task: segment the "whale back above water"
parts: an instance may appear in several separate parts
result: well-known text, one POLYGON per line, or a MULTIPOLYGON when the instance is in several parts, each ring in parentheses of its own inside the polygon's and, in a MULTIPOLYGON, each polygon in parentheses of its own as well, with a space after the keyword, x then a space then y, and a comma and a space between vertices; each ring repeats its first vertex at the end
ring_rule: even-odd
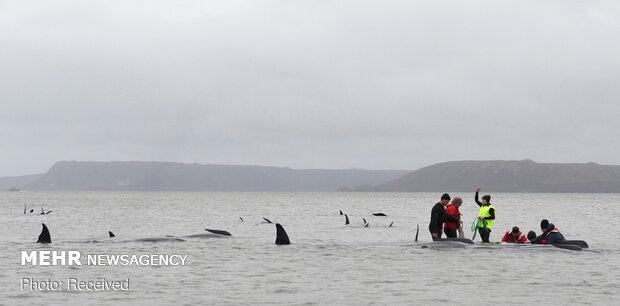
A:
POLYGON ((222 230, 204 229, 207 231, 211 233, 226 236, 231 236, 233 235, 229 232, 222 230))

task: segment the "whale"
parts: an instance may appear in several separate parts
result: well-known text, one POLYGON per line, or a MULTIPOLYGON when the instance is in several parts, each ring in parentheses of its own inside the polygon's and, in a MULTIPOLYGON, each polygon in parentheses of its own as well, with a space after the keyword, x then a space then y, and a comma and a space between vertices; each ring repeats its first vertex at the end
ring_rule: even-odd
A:
POLYGON ((278 223, 276 223, 276 239, 275 244, 278 245, 289 245, 290 243, 289 237, 283 227, 278 223))
POLYGON ((422 243, 418 244, 421 248, 466 248, 473 245, 473 241, 465 238, 462 239, 463 241, 459 241, 462 240, 458 238, 441 238, 441 239, 429 242, 422 243), (469 241, 464 240, 470 240, 469 241))
POLYGON ((108 233, 109 233, 109 237, 111 238, 115 237, 114 232, 113 234, 110 230, 108 233))
POLYGON ((346 225, 350 224, 348 216, 345 214, 344 213, 345 219, 345 225, 346 225))
POLYGON ((378 216, 388 216, 386 214, 382 213, 374 213, 371 215, 378 216))
POLYGON ((343 213, 341 209, 339 213, 341 214, 339 215, 343 215, 343 213))
POLYGON ((271 224, 273 222, 268 219, 264 217, 263 218, 267 223, 271 224))
POLYGON ((185 241, 185 240, 180 238, 174 237, 152 237, 148 238, 141 238, 133 240, 125 241, 126 242, 168 242, 185 241))
POLYGON ((205 231, 207 231, 207 233, 193 234, 192 235, 182 236, 185 238, 225 238, 232 237, 232 234, 229 232, 224 230, 206 229, 205 227, 205 231))
POLYGON ((226 236, 231 236, 233 235, 229 232, 222 230, 204 229, 207 231, 211 233, 226 236))
POLYGON ((43 222, 42 225, 42 230, 38 238, 37 243, 51 243, 51 239, 49 231, 47 227, 43 222))
POLYGON ((394 222, 391 222, 389 226, 387 227, 392 227, 394 222))

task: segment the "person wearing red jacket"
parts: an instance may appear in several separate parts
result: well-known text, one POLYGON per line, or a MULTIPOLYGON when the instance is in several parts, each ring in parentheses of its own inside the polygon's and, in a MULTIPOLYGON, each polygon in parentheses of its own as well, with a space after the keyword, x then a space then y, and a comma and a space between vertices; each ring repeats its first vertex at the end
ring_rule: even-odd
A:
POLYGON ((501 241, 501 242, 514 243, 530 243, 530 242, 527 237, 523 234, 517 226, 514 226, 511 231, 507 231, 503 237, 501 241))
POLYGON ((444 232, 447 238, 457 238, 457 230, 461 227, 462 223, 461 218, 461 214, 459 208, 462 204, 462 199, 459 197, 455 197, 452 201, 450 205, 447 206, 446 211, 446 219, 443 224, 444 232))

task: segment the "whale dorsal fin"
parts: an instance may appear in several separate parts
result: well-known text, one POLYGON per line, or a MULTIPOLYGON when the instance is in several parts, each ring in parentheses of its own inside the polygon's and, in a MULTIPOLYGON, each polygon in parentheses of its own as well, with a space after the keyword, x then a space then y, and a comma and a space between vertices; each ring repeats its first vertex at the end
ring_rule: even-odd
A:
POLYGON ((110 231, 107 233, 109 233, 109 237, 111 238, 115 237, 114 233, 110 231))
POLYGON ((273 222, 268 219, 264 217, 263 218, 267 223, 271 223, 273 222))
POLYGON ((47 227, 43 222, 42 225, 42 230, 38 238, 37 243, 51 243, 51 239, 49 231, 47 227))
POLYGON ((345 225, 348 225, 349 223, 349 219, 347 215, 345 213, 344 217, 345 215, 345 225))
POLYGON ((278 223, 277 225, 276 223, 276 239, 275 244, 278 245, 289 245, 290 243, 289 237, 283 227, 278 223))

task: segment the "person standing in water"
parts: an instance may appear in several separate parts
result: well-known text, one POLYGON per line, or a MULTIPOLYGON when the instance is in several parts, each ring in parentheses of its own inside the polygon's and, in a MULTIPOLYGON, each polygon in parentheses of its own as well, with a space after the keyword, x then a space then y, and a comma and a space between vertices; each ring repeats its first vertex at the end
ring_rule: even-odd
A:
POLYGON ((482 197, 482 201, 479 201, 479 192, 481 188, 477 187, 475 191, 475 201, 480 207, 478 221, 478 231, 483 242, 490 242, 490 234, 494 223, 495 217, 495 207, 490 204, 491 196, 489 195, 485 195, 482 197))
POLYGON ((462 199, 459 197, 455 197, 451 202, 451 204, 446 207, 446 219, 443 224, 444 230, 444 234, 445 232, 447 238, 457 238, 457 230, 462 227, 461 214, 459 208, 462 203, 462 199))
POLYGON ((429 230, 431 234, 433 240, 441 239, 442 234, 443 224, 446 218, 445 206, 449 204, 450 198, 449 194, 445 193, 441 197, 440 202, 436 203, 433 207, 431 212, 431 216, 429 226, 429 230))

